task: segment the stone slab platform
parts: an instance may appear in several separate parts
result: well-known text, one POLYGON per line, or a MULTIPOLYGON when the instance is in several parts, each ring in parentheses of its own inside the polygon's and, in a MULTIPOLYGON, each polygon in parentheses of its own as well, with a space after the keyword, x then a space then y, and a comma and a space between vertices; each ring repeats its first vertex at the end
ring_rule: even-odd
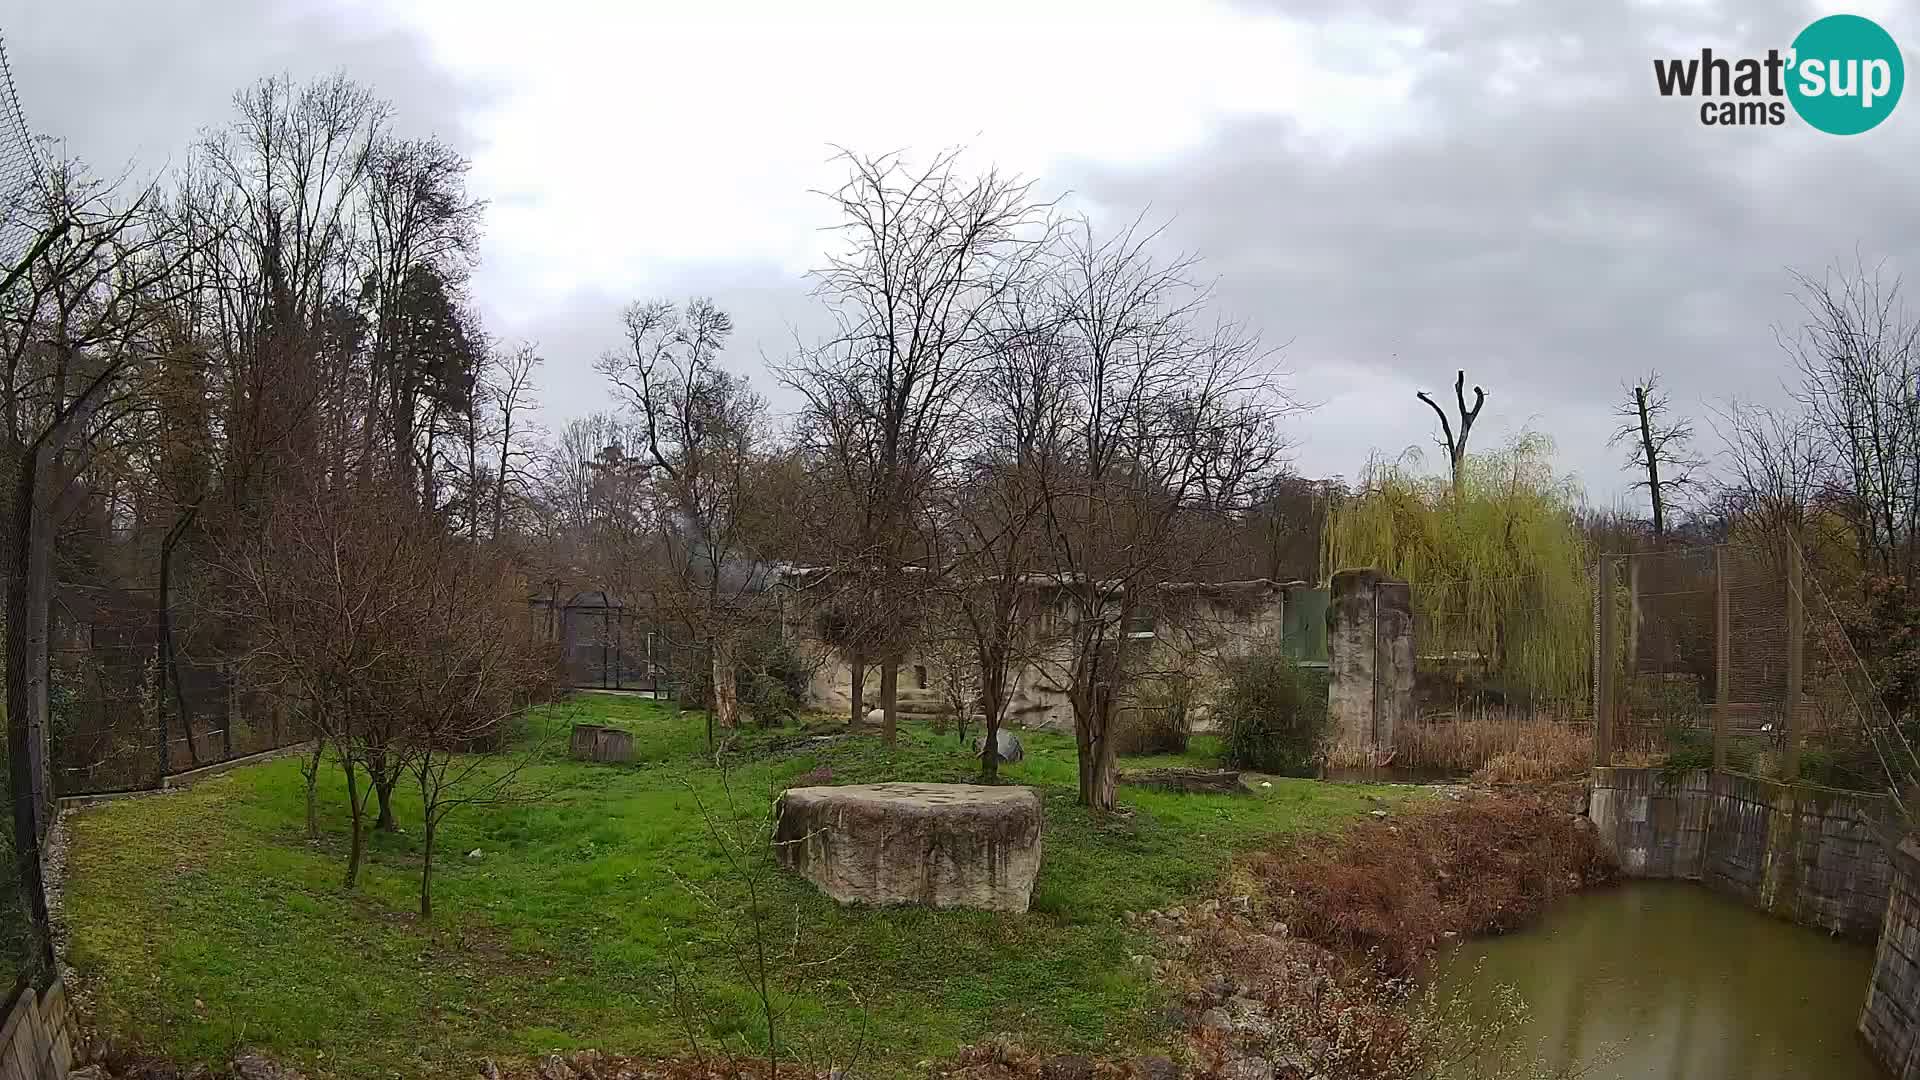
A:
POLYGON ((1027 911, 1042 855, 1043 802, 1038 792, 1026 787, 919 783, 788 788, 777 804, 776 852, 781 864, 800 873, 840 903, 919 904, 935 907, 970 907, 1013 912, 1027 911))

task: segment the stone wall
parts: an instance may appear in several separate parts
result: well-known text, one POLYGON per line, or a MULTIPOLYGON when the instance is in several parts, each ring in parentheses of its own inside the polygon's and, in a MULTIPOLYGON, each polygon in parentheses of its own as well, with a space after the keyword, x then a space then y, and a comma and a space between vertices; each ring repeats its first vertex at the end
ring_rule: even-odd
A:
POLYGON ((1884 837, 1892 835, 1892 810, 1886 798, 1698 770, 1670 778, 1659 768, 1594 768, 1589 815, 1629 876, 1695 880, 1778 916, 1865 941, 1877 936, 1887 909, 1893 869, 1884 837))
POLYGON ((36 993, 30 989, 22 991, 0 1023, 0 1080, 60 1080, 68 1076, 72 1063, 72 1023, 62 982, 56 980, 49 989, 36 993))
POLYGON ((1396 727, 1413 721, 1415 667, 1410 585, 1371 569, 1342 571, 1333 575, 1328 615, 1329 681, 1329 720, 1337 745, 1346 750, 1385 751, 1393 746, 1396 727))
POLYGON ((1920 1080, 1920 838, 1908 837, 1895 855, 1891 893, 1876 956, 1874 972, 1858 1027, 1866 1043, 1895 1080, 1920 1080))

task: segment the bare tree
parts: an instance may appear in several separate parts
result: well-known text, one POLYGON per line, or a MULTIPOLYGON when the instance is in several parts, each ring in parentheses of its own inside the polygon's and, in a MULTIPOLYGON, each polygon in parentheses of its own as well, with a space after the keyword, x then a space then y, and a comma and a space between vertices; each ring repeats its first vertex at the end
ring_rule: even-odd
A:
POLYGON ((664 498, 651 543, 653 554, 632 561, 658 570, 648 581, 655 605, 674 622, 689 625, 708 658, 712 684, 711 721, 726 730, 738 726, 738 704, 734 677, 740 635, 769 615, 771 569, 755 553, 751 539, 769 504, 758 476, 767 438, 764 404, 742 378, 721 370, 718 358, 732 332, 732 317, 707 300, 694 300, 682 307, 666 302, 635 303, 623 315, 627 339, 621 350, 604 356, 597 365, 637 420, 643 458, 664 498))
POLYGON ((1671 397, 1660 384, 1658 372, 1650 372, 1636 384, 1625 388, 1625 399, 1613 412, 1622 422, 1609 441, 1609 446, 1628 445, 1627 467, 1642 476, 1632 486, 1648 491, 1654 537, 1657 543, 1666 539, 1668 516, 1682 496, 1698 487, 1698 471, 1705 463, 1693 453, 1694 425, 1689 418, 1671 416, 1671 397))
POLYGON ((1766 533, 1781 531, 1796 538, 1804 536, 1806 516, 1821 488, 1826 463, 1819 437, 1804 416, 1735 400, 1714 409, 1710 423, 1725 446, 1722 457, 1729 477, 1717 495, 1730 521, 1749 520, 1766 533))
POLYGON ((1069 377, 1060 406, 1063 431, 1061 461, 1045 472, 1045 571, 1069 610, 1062 668, 1075 719, 1081 802, 1100 811, 1115 806, 1114 716, 1153 640, 1155 598, 1168 584, 1203 579, 1215 572, 1214 558, 1231 555, 1220 530, 1282 465, 1277 419, 1297 406, 1275 391, 1275 374, 1257 338, 1237 324, 1205 321, 1210 292, 1193 281, 1193 259, 1157 260, 1150 251, 1152 233, 1132 227, 1102 241, 1083 225, 1067 242, 1049 296, 1069 377))
POLYGON ((1899 278, 1885 279, 1878 270, 1860 266, 1849 272, 1834 271, 1820 279, 1796 274, 1806 318, 1796 333, 1779 335, 1800 376, 1795 394, 1824 458, 1823 488, 1854 529, 1861 553, 1876 572, 1912 582, 1920 575, 1920 395, 1920 324, 1904 309, 1899 278))
POLYGON ((1462 469, 1468 449, 1468 442, 1471 430, 1483 407, 1486 395, 1479 385, 1474 386, 1475 399, 1470 409, 1464 396, 1465 374, 1462 368, 1456 373, 1455 394, 1459 424, 1457 436, 1445 410, 1425 391, 1417 391, 1416 396, 1434 411, 1441 425, 1441 437, 1437 442, 1447 452, 1454 494, 1457 502, 1460 498, 1464 483, 1462 469))
POLYGON ((0 300, 0 453, 8 478, 0 570, 5 582, 6 711, 15 814, 15 849, 29 921, 29 954, 36 963, 50 956, 37 859, 51 796, 48 778, 48 644, 55 531, 79 507, 87 492, 80 480, 97 447, 133 410, 138 377, 157 349, 155 327, 177 282, 174 272, 179 255, 166 221, 155 213, 155 193, 148 189, 123 202, 110 187, 84 178, 76 164, 57 165, 30 218, 41 236, 0 300))
POLYGON ((1034 199, 1030 183, 991 169, 972 177, 960 172, 959 151, 947 151, 919 169, 897 156, 841 155, 850 172, 846 183, 827 195, 842 215, 838 233, 846 244, 815 274, 818 294, 838 322, 838 333, 782 371, 782 379, 805 400, 800 430, 804 449, 821 465, 817 479, 834 487, 846 524, 821 534, 831 539, 840 612, 852 627, 853 724, 860 724, 864 667, 870 659, 882 665, 883 736, 891 741, 895 725, 897 670, 920 589, 926 585, 926 549, 916 525, 936 476, 952 462, 951 447, 973 381, 992 350, 991 312, 1032 278, 1052 234, 1050 206, 1034 199))
POLYGON ((985 724, 980 771, 989 782, 998 775, 998 733, 1009 705, 1012 676, 1054 643, 1034 608, 1035 586, 1043 581, 1045 525, 1050 471, 1060 469, 1068 457, 1068 407, 1075 383, 1058 321, 1025 298, 1014 295, 1000 304, 997 335, 969 401, 967 452, 954 476, 940 489, 934 512, 942 521, 928 535, 949 538, 937 586, 939 636, 958 641, 972 670, 969 678, 950 677, 949 695, 963 736, 976 704, 985 724))

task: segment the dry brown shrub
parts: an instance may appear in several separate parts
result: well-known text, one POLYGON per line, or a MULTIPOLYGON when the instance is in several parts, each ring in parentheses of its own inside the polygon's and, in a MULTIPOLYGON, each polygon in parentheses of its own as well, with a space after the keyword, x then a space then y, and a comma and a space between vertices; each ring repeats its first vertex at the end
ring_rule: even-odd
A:
POLYGON ((1352 958, 1368 958, 1380 973, 1394 978, 1411 974, 1447 934, 1472 935, 1505 932, 1516 928, 1568 893, 1614 879, 1618 868, 1599 843, 1589 823, 1538 797, 1477 792, 1392 818, 1362 822, 1335 836, 1300 840, 1250 860, 1244 869, 1257 882, 1262 916, 1288 926, 1290 933, 1352 958))

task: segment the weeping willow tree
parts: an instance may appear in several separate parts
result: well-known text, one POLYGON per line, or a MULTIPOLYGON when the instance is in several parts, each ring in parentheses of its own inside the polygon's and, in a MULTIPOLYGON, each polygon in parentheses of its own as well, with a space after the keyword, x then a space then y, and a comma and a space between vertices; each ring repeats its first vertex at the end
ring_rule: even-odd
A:
POLYGON ((1498 451, 1467 455, 1457 485, 1422 472, 1415 451, 1392 463, 1375 458, 1356 491, 1330 508, 1323 547, 1323 572, 1372 566, 1412 584, 1420 656, 1479 666, 1485 676, 1517 697, 1579 699, 1587 693, 1592 614, 1585 548, 1573 513, 1580 493, 1572 479, 1553 472, 1549 438, 1528 432, 1498 451))

